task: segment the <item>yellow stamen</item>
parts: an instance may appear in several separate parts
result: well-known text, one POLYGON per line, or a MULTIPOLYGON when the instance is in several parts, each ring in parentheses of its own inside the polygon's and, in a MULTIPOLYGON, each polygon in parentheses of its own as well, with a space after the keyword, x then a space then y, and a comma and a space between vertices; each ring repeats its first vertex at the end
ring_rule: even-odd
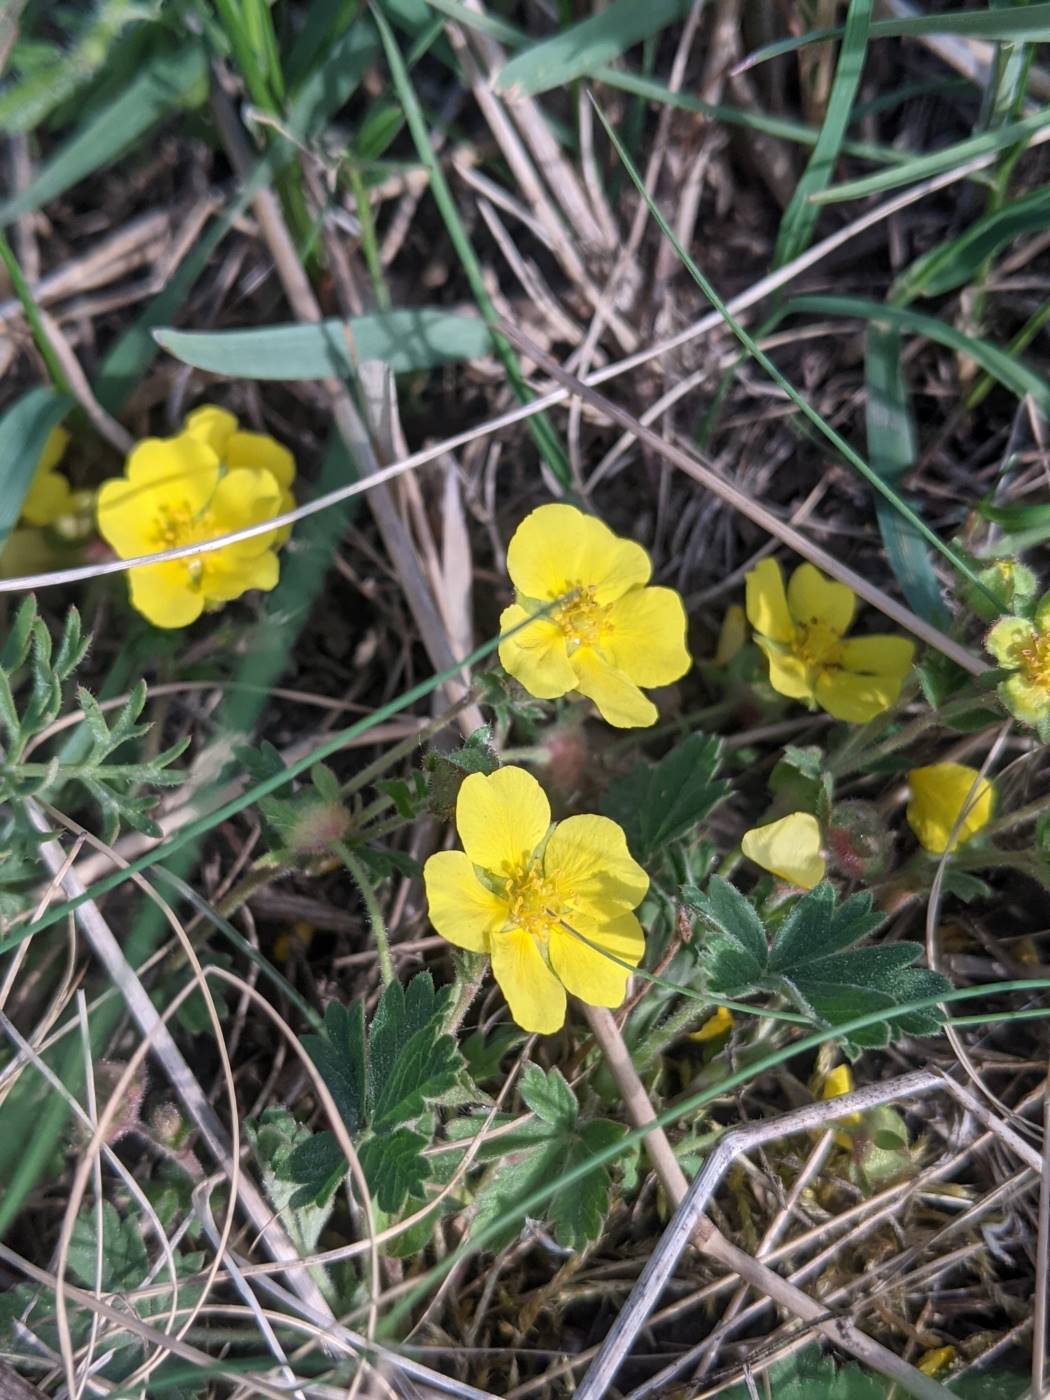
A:
POLYGON ((581 645, 593 646, 599 641, 603 631, 607 630, 609 608, 597 602, 592 586, 577 585, 569 598, 554 614, 554 619, 565 634, 570 652, 581 645))

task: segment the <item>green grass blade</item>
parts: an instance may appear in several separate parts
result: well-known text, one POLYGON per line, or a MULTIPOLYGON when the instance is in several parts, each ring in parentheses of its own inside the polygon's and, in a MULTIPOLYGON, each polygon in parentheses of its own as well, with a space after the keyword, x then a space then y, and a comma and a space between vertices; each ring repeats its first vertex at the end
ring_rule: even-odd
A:
POLYGON ((866 321, 881 321, 910 333, 921 335, 973 359, 1000 383, 1020 398, 1030 393, 1043 415, 1050 415, 1050 388, 1044 376, 1028 366, 1025 362, 983 339, 968 335, 934 316, 861 298, 830 295, 806 295, 794 299, 784 307, 784 314, 809 313, 821 315, 857 317, 866 321))
MULTIPOLYGON (((926 541, 936 549, 962 574, 983 592, 987 591, 968 564, 947 544, 937 536, 891 486, 887 484, 835 429, 821 416, 760 348, 733 315, 711 284, 679 242, 667 221, 647 190, 638 172, 601 108, 595 103, 600 120, 639 193, 646 202, 653 217, 702 291, 752 357, 785 392, 811 424, 832 444, 845 460, 859 472, 926 541)), ((818 301, 835 299, 805 298, 800 300, 818 301)))
MULTIPOLYGON (((460 260, 483 319, 491 329, 495 349, 507 372, 511 385, 521 402, 528 402, 533 397, 522 376, 515 353, 495 328, 499 319, 488 292, 482 268, 461 220, 442 165, 438 160, 430 142, 428 127, 399 48, 390 27, 380 9, 373 5, 372 14, 377 26, 397 93, 404 107, 406 120, 420 159, 429 172, 431 194, 438 206, 451 242, 460 260)), ((528 420, 530 432, 553 475, 566 488, 573 483, 568 459, 546 415, 536 415, 528 420)))
POLYGON ((829 183, 847 131, 863 68, 870 25, 873 0, 851 0, 840 50, 824 120, 813 151, 782 218, 772 265, 778 269, 802 253, 810 242, 820 211, 810 200, 813 194, 826 188, 829 183))
POLYGON ((916 259, 891 289, 889 300, 900 305, 917 298, 938 296, 967 284, 980 272, 985 262, 1020 234, 1045 230, 1050 222, 1050 188, 1037 189, 978 219, 960 235, 946 240, 916 259))
POLYGON ((56 389, 66 393, 71 392, 66 375, 59 361, 41 317, 36 301, 5 235, 0 231, 0 259, 9 277, 13 291, 21 304, 36 347, 43 360, 52 384, 56 389))
POLYGON ((72 398, 48 388, 38 387, 29 391, 0 417, 0 549, 17 522, 24 499, 49 435, 74 405, 72 398))
POLYGON ((1023 143, 1050 125, 1050 107, 1043 107, 1029 116, 982 133, 935 152, 910 158, 905 164, 832 187, 811 197, 818 203, 836 203, 880 194, 960 166, 970 161, 1023 143))
MULTIPOLYGON (((867 445, 869 462, 884 482, 899 490, 902 478, 915 461, 915 431, 900 361, 901 331, 873 321, 867 327, 865 360, 867 445)), ((941 629, 950 625, 951 617, 944 603, 928 548, 913 528, 880 495, 875 498, 877 520, 889 563, 909 604, 917 614, 941 629)))
POLYGON ((314 324, 298 324, 218 332, 192 332, 163 328, 154 333, 157 343, 178 359, 194 367, 234 378, 290 380, 321 379, 337 376, 356 376, 358 363, 365 360, 382 360, 396 373, 427 369, 454 361, 492 354, 492 338, 482 320, 422 307, 377 312, 343 321, 331 319, 314 324))
POLYGON ((578 23, 561 28, 554 36, 535 44, 509 61, 495 78, 496 90, 509 97, 536 95, 568 83, 616 59, 629 48, 656 34, 688 13, 693 0, 649 0, 644 5, 635 0, 613 0, 612 4, 578 23))
POLYGON ((0 205, 0 226, 6 225, 25 214, 34 211, 116 159, 173 110, 202 103, 206 96, 207 70, 203 52, 194 44, 156 53, 125 91, 108 107, 91 118, 45 162, 35 179, 22 191, 0 205))

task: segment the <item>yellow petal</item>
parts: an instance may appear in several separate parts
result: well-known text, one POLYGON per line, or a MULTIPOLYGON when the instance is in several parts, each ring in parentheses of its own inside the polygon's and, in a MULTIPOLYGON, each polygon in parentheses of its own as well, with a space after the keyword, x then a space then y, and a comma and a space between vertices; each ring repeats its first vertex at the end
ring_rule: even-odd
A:
POLYGON ((593 701, 602 717, 611 725, 622 728, 645 727, 654 724, 658 716, 656 708, 626 675, 609 664, 592 647, 579 647, 569 659, 576 678, 575 686, 580 693, 593 701))
POLYGON ((210 502, 218 482, 220 469, 218 455, 204 442, 185 433, 168 439, 145 439, 138 443, 128 457, 125 470, 128 483, 127 508, 154 512, 159 505, 171 512, 193 516, 200 514, 210 502))
POLYGON ((952 846, 969 841, 991 818, 994 799, 994 785, 972 768, 952 761, 918 768, 910 771, 907 776, 912 795, 906 811, 907 819, 921 845, 929 852, 940 855, 946 852, 955 823, 960 823, 952 846))
POLYGON ((1031 646, 1036 640, 1038 635, 1037 630, 1031 622, 1023 618, 1009 616, 1000 619, 991 629, 986 638, 985 646, 1000 666, 1015 668, 1020 666, 1024 649, 1031 646))
MULTIPOLYGON (((548 617, 537 617, 512 635, 499 642, 499 658, 502 665, 530 694, 543 699, 557 698, 576 688, 576 675, 569 663, 565 636, 560 627, 548 617)), ((523 607, 515 604, 504 610, 500 618, 500 632, 504 633, 527 621, 529 615, 523 607)))
POLYGON ((841 1064, 828 1072, 824 1077, 820 1095, 822 1099, 826 1100, 853 1092, 854 1082, 851 1069, 847 1064, 841 1064))
POLYGON ((162 628, 177 628, 187 626, 197 620, 203 610, 204 598, 201 592, 192 586, 191 575, 184 561, 173 561, 133 568, 128 571, 131 604, 155 626, 162 628))
POLYGON ((1026 680, 1021 673, 1010 675, 999 688, 1000 694, 1008 710, 1018 719, 1025 723, 1036 725, 1050 714, 1050 688, 1026 680))
POLYGON ((795 630, 788 607, 781 567, 778 561, 766 558, 746 574, 746 612, 748 621, 756 632, 777 642, 789 644, 794 640, 795 630))
POLYGON ((423 876, 430 920, 439 934, 458 947, 477 952, 488 952, 491 938, 506 924, 508 911, 506 902, 481 884, 467 855, 458 851, 444 851, 431 856, 424 865, 423 876))
POLYGON ((935 1377, 949 1367, 955 1359, 956 1349, 949 1344, 923 1353, 916 1363, 916 1368, 923 1374, 929 1377, 935 1377))
POLYGON ((269 550, 250 558, 228 557, 226 550, 219 550, 205 562, 201 583, 202 592, 207 600, 217 602, 231 601, 254 589, 268 591, 275 587, 279 579, 279 562, 275 553, 269 550))
POLYGON ((725 666, 740 652, 747 640, 747 621, 744 609, 738 604, 732 604, 726 609, 721 626, 713 663, 719 666, 725 666))
POLYGON ((289 488, 296 475, 296 466, 293 454, 284 446, 268 435, 250 432, 238 431, 229 436, 223 456, 226 466, 231 469, 240 467, 265 469, 272 474, 282 488, 289 488))
POLYGON ((62 473, 38 468, 22 503, 21 516, 27 523, 37 526, 49 525, 68 511, 72 494, 69 482, 62 473))
POLYGON ((629 588, 647 583, 652 568, 645 550, 632 541, 620 539, 599 520, 566 504, 547 504, 532 511, 519 525, 508 546, 507 563, 511 579, 522 596, 547 601, 582 586, 592 588, 597 602, 604 604, 622 596, 629 588))
POLYGON ((101 484, 96 499, 96 513, 99 532, 120 558, 126 559, 157 552, 159 547, 158 536, 159 522, 149 510, 139 493, 123 477, 111 479, 101 484))
POLYGON ((743 854, 764 869, 803 889, 811 889, 824 878, 826 867, 821 851, 821 833, 816 818, 808 813, 795 812, 778 820, 748 831, 740 842, 743 854))
POLYGON ((702 1043, 716 1040, 727 1034, 733 1028, 734 1018, 731 1011, 727 1007, 721 1006, 694 1032, 689 1034, 687 1038, 692 1041, 702 1043))
POLYGON ((507 1001, 513 1020, 529 1033, 551 1034, 561 1028, 565 1020, 566 998, 564 988, 542 957, 533 938, 521 929, 512 929, 493 938, 491 957, 493 973, 507 1001))
POLYGON ((61 427, 56 427, 50 433, 45 443, 37 468, 38 472, 46 473, 52 471, 61 460, 64 455, 70 440, 70 433, 61 427))
POLYGON ((794 570, 788 585, 787 596, 792 619, 798 624, 822 622, 840 637, 847 632, 852 622, 856 604, 855 593, 845 585, 827 578, 807 561, 794 570))
POLYGON ((227 410, 214 405, 205 405, 190 413, 184 421, 184 431, 208 445, 220 459, 225 459, 226 448, 231 437, 237 430, 238 421, 235 415, 227 410))
POLYGON ((551 818, 549 802, 537 780, 523 768, 508 765, 487 776, 476 773, 468 776, 460 787, 456 810, 456 824, 467 855, 474 864, 502 878, 521 870, 548 832, 551 818))
POLYGON ((552 967, 568 991, 591 1006, 618 1007, 624 999, 629 971, 597 949, 602 948, 633 967, 637 966, 644 954, 644 935, 634 914, 626 913, 593 928, 583 923, 579 929, 595 947, 590 946, 567 929, 557 928, 550 935, 550 955, 552 967))
POLYGON ((902 685, 902 678, 898 676, 867 676, 840 669, 829 669, 818 676, 814 689, 814 695, 819 705, 834 718, 855 723, 866 723, 892 706, 898 698, 902 685))
POLYGON ((851 639, 842 643, 839 655, 842 666, 848 671, 903 679, 907 674, 914 660, 915 648, 912 641, 902 636, 876 634, 851 639))
POLYGON ((645 687, 667 685, 683 677, 691 666, 691 658, 686 648, 686 617, 682 600, 677 592, 663 587, 643 587, 629 591, 611 605, 601 636, 601 648, 615 666, 637 685, 645 687))
MULTIPOLYGON (((267 470, 240 468, 223 475, 215 490, 208 514, 212 536, 228 533, 271 519, 277 513, 281 496, 280 487, 267 470)), ((251 558, 271 548, 275 540, 275 532, 267 532, 251 538, 224 546, 222 552, 229 558, 251 558)))
POLYGON ((558 823, 551 835, 544 852, 544 872, 569 906, 592 920, 602 921, 639 905, 646 895, 649 885, 649 876, 629 853, 624 832, 616 822, 599 815, 575 815, 558 823))
POLYGON ((767 657, 769 664, 769 678, 771 686, 780 694, 796 699, 813 699, 813 694, 809 669, 806 664, 787 648, 760 635, 756 635, 754 640, 767 657))

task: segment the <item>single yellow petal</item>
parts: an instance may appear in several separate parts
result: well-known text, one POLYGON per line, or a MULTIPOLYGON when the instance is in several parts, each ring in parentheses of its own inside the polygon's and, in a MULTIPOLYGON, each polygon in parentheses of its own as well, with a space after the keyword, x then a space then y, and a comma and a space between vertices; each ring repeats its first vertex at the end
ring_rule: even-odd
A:
POLYGON ((64 455, 70 440, 70 433, 61 427, 56 427, 50 433, 46 441, 36 471, 46 473, 52 471, 58 464, 64 455))
POLYGON ((902 678, 898 676, 867 676, 839 669, 829 669, 818 676, 814 688, 814 696, 819 706, 836 719, 856 723, 866 723, 892 706, 899 696, 902 686, 902 678))
POLYGON ((841 1064, 828 1072, 824 1077, 820 1097, 825 1100, 844 1095, 854 1091, 854 1081, 851 1069, 848 1064, 841 1064))
POLYGON ((791 644, 795 637, 795 629, 788 606, 781 567, 778 561, 769 558, 761 560, 745 577, 747 618, 755 632, 776 642, 791 644))
POLYGON ((490 940, 507 923, 508 903, 480 883, 469 857, 461 851, 444 851, 430 856, 424 865, 423 876, 430 921, 439 934, 458 947, 477 952, 489 952, 490 940))
POLYGON ((521 871, 548 832, 551 819, 549 802, 537 780, 523 768, 508 765, 489 775, 471 774, 462 782, 457 799, 456 823, 466 854, 475 865, 500 877, 506 877, 521 871))
POLYGON ((721 1006, 695 1031, 689 1034, 687 1038, 700 1044, 717 1040, 730 1032, 734 1025, 734 1018, 731 1011, 727 1007, 721 1006))
POLYGON ((238 431, 230 435, 222 458, 229 469, 242 467, 262 469, 270 472, 282 488, 288 489, 296 476, 296 465, 294 456, 289 450, 269 435, 242 431, 238 431))
POLYGON ((171 514, 189 518, 199 515, 210 502, 219 479, 220 467, 218 455, 203 441, 184 433, 167 439, 151 438, 140 441, 128 456, 125 472, 128 483, 127 504, 129 508, 155 513, 159 507, 171 514))
POLYGON ((201 589, 206 599, 212 602, 229 602, 251 590, 270 591, 279 581, 280 564, 276 555, 271 549, 250 558, 229 557, 226 550, 218 550, 214 555, 206 556, 201 579, 201 589))
POLYGON ((846 640, 841 646, 839 657, 842 666, 850 672, 902 678, 908 673, 914 659, 915 649, 913 641, 901 636, 876 634, 846 640))
POLYGON ((227 410, 215 405, 205 405, 190 413, 184 420, 184 431, 205 443, 213 450, 219 459, 225 459, 227 446, 231 437, 237 431, 238 421, 235 415, 227 410))
POLYGON ((907 820, 920 843, 927 851, 939 855, 947 851, 954 827, 959 823, 952 846, 972 839, 991 818, 994 801, 994 786, 973 768, 951 761, 910 770, 907 776, 912 795, 906 811, 907 820))
POLYGON ((756 633, 754 640, 767 657, 769 664, 769 678, 772 688, 780 694, 796 699, 813 699, 813 692, 809 669, 803 661, 787 648, 756 633))
POLYGON ((923 1353, 916 1362, 916 1368, 923 1374, 929 1377, 935 1377, 952 1365, 956 1355, 956 1349, 950 1345, 929 1350, 923 1353))
POLYGON ((96 498, 96 515, 99 532, 120 558, 126 559, 157 552, 160 547, 158 543, 158 522, 145 505, 141 495, 133 489, 124 477, 103 481, 96 498))
POLYGON ((491 958, 493 973, 506 999, 513 1019, 522 1028, 530 1033, 549 1034, 559 1030, 564 1023, 566 1007, 565 989, 540 954, 535 939, 522 929, 512 929, 497 936, 492 940, 491 958))
MULTIPOLYGON (((281 497, 280 487, 268 470, 239 468, 229 472, 221 478, 214 492, 208 513, 211 538, 272 519, 277 513, 281 497)), ((273 547, 276 532, 272 531, 224 546, 222 551, 228 558, 246 559, 260 554, 273 547)))
POLYGON ((667 685, 679 679, 687 673, 692 663, 686 644, 687 619, 681 597, 673 590, 662 587, 644 587, 633 589, 611 604, 601 635, 600 647, 615 667, 637 685, 645 687, 667 685))
POLYGON ((591 1006, 618 1007, 624 999, 629 971, 598 949, 603 949, 636 968, 644 953, 644 935, 636 917, 630 913, 625 913, 592 928, 583 922, 578 930, 596 947, 592 947, 567 929, 557 927, 550 935, 550 956, 552 967, 568 991, 591 1006))
POLYGON ((822 623, 838 636, 842 636, 848 631, 853 619, 856 603, 855 593, 845 585, 827 578, 807 561, 794 570, 788 584, 787 595, 791 616, 796 624, 822 623))
POLYGON ((644 898, 649 886, 649 876, 629 853, 625 833, 615 821, 599 815, 575 815, 557 823, 544 850, 544 873, 571 910, 593 920, 603 921, 623 911, 636 908, 644 898))
POLYGON ((547 504, 532 511, 518 526, 508 546, 507 565, 511 579, 521 596, 545 601, 559 597, 579 587, 591 588, 595 600, 604 605, 623 595, 628 589, 647 583, 652 567, 644 548, 631 541, 619 538, 601 521, 566 504, 547 504))
POLYGON ((1018 673, 1010 676, 999 686, 999 692, 1004 703, 1009 712, 1024 723, 1036 725, 1050 714, 1050 688, 1028 680, 1022 674, 1018 673))
MULTIPOLYGON (((531 695, 544 699, 557 698, 576 688, 576 675, 569 663, 565 636, 560 627, 547 616, 535 618, 511 636, 503 638, 499 646, 499 659, 505 670, 518 681, 531 695)), ((529 614, 523 607, 515 604, 504 610, 500 618, 500 632, 505 633, 527 621, 529 614)))
POLYGON ((824 878, 826 867, 821 850, 821 836, 819 824, 814 816, 808 813, 796 812, 771 823, 749 830, 742 839, 741 846, 744 855, 764 869, 803 889, 811 889, 824 878))
POLYGON ((69 482, 63 474, 52 470, 43 470, 39 466, 22 503, 21 516, 27 523, 37 526, 48 526, 69 510, 72 494, 69 482))
POLYGON ((1015 668, 1021 665, 1023 651, 1037 641, 1038 633, 1034 625, 1027 620, 1019 617, 1008 616, 1002 618, 992 627, 985 640, 985 646, 1000 666, 1015 668))
POLYGON ((158 564, 134 567, 128 571, 131 601, 133 606, 154 625, 161 628, 178 628, 187 626, 197 620, 203 610, 204 596, 194 585, 185 561, 171 561, 158 564))
POLYGON ((726 609, 721 626, 713 663, 719 666, 725 666, 741 651, 747 640, 748 625, 745 610, 738 604, 732 604, 726 609))
POLYGON ((624 673, 616 669, 590 647, 582 646, 569 657, 576 679, 575 688, 593 702, 606 722, 620 728, 646 727, 655 723, 658 716, 656 708, 624 673))

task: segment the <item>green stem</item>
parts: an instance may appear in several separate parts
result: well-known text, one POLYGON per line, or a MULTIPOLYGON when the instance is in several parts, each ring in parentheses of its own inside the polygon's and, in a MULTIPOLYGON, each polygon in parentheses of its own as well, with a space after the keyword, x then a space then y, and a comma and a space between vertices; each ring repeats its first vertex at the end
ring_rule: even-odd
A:
POLYGON ((469 954, 456 955, 454 963, 455 975, 453 984, 456 990, 452 1005, 442 1027, 443 1033, 455 1036, 459 1029, 466 1014, 477 995, 486 973, 489 960, 485 955, 469 954))
POLYGON ((380 975, 384 986, 389 986, 395 979, 386 926, 376 894, 364 865, 348 846, 338 841, 332 843, 332 849, 340 858, 359 889, 368 914, 376 944, 379 962, 380 975))
POLYGON ((54 387, 72 398, 76 397, 70 385, 44 326, 38 308, 13 251, 4 235, 0 231, 0 258, 9 276, 14 292, 21 304, 38 350, 45 364, 49 376, 54 387))
POLYGON ((382 310, 390 307, 390 295, 386 282, 376 235, 375 225, 368 190, 360 170, 351 164, 347 172, 356 207, 356 212, 360 228, 360 244, 377 304, 382 310))

